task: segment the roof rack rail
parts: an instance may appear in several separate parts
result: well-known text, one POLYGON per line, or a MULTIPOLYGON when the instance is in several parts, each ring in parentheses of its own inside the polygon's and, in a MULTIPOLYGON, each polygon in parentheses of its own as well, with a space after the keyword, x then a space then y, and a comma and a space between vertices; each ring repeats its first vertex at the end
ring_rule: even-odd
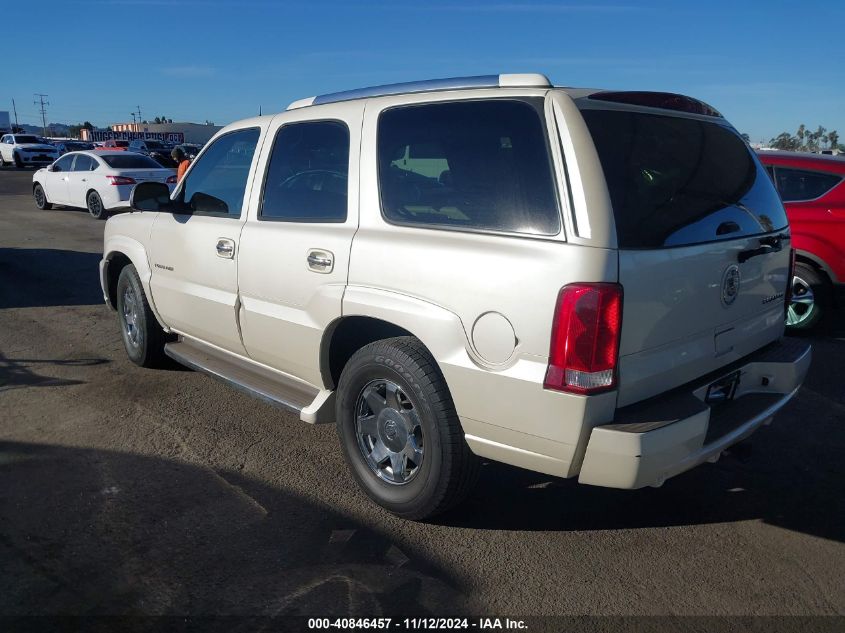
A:
POLYGON ((551 88, 552 84, 545 75, 533 73, 526 74, 504 74, 448 78, 389 84, 326 94, 295 101, 288 106, 287 110, 310 106, 372 97, 446 90, 504 87, 528 87, 551 88))

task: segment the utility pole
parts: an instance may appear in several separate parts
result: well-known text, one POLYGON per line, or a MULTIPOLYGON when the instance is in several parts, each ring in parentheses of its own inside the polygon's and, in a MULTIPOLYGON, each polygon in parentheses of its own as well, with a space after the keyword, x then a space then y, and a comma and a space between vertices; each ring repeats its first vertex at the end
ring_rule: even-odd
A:
POLYGON ((12 100, 13 105, 13 109, 15 120, 15 127, 19 129, 18 119, 17 117, 16 106, 14 98, 12 100))
POLYGON ((43 131, 43 135, 47 137, 46 114, 46 106, 50 105, 49 101, 44 102, 48 95, 39 93, 35 93, 34 96, 38 98, 38 101, 32 102, 36 105, 40 105, 40 110, 42 118, 43 131))
POLYGON ((32 102, 36 105, 39 105, 40 110, 42 119, 42 123, 43 135, 47 137, 46 112, 46 106, 51 104, 49 102, 44 100, 47 99, 48 95, 39 93, 35 93, 34 96, 38 98, 38 101, 32 102))

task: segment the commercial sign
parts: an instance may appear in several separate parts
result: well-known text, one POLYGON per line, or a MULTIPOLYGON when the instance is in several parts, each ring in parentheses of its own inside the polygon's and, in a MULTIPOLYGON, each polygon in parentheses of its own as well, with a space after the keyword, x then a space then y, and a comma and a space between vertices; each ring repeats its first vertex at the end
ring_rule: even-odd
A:
POLYGON ((89 132, 89 140, 95 141, 120 140, 124 140, 128 141, 135 140, 156 140, 169 142, 179 144, 184 143, 184 132, 171 132, 167 133, 153 132, 141 132, 113 131, 109 130, 103 131, 95 130, 89 132))

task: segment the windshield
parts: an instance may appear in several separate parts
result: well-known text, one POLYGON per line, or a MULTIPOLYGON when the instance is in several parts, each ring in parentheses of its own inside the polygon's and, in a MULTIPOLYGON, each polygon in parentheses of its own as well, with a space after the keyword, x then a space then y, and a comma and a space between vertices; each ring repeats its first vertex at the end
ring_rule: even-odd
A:
POLYGON ((161 167, 156 161, 142 154, 136 154, 128 153, 126 154, 102 155, 101 158, 108 165, 113 168, 120 169, 134 169, 149 168, 160 169, 161 167))
POLYGON ((15 138, 15 143, 20 144, 35 144, 40 142, 36 136, 30 135, 17 135, 13 138, 15 138))
POLYGON ((653 248, 678 246, 744 237, 784 229, 788 224, 783 206, 767 174, 742 138, 732 130, 717 123, 682 117, 648 114, 631 111, 588 110, 581 110, 597 149, 611 198, 620 248, 653 248))

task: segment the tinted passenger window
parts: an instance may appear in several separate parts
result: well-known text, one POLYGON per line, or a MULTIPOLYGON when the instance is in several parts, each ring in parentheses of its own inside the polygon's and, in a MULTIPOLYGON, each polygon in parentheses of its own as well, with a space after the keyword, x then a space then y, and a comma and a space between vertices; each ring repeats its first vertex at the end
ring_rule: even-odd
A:
POLYGON ((347 217, 348 170, 349 158, 349 134, 345 124, 330 121, 289 124, 282 127, 277 133, 264 186, 261 218, 285 221, 312 222, 344 222, 347 217))
POLYGON ((54 163, 54 170, 66 172, 71 170, 72 165, 74 157, 73 155, 66 155, 54 163))
POLYGON ((238 218, 241 213, 248 175, 259 136, 259 129, 251 128, 229 133, 216 140, 195 163, 185 180, 182 195, 183 200, 193 213, 238 218))
POLYGON ((542 101, 490 100, 431 104, 394 108, 386 111, 380 116, 378 134, 378 164, 382 210, 388 220, 397 223, 465 229, 549 235, 560 232, 560 220, 542 116, 542 101))
POLYGON ((811 200, 821 197, 841 181, 841 176, 829 173, 778 167, 776 169, 777 186, 783 200, 788 201, 811 200))
POLYGON ((597 149, 611 198, 619 246, 623 248, 652 248, 677 246, 735 238, 774 231, 787 226, 786 215, 770 178, 752 155, 746 143, 737 134, 718 124, 700 120, 623 111, 582 110, 597 149))
POLYGON ((81 154, 77 155, 73 165, 73 171, 90 171, 92 159, 86 155, 81 154))

